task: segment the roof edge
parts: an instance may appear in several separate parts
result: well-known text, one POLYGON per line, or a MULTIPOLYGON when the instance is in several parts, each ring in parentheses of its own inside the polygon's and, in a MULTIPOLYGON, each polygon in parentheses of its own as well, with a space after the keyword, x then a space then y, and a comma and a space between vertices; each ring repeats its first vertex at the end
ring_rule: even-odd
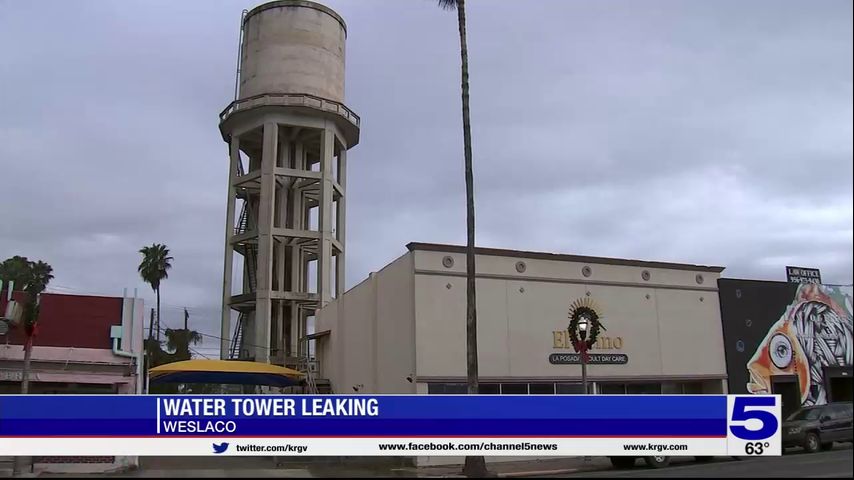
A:
MULTIPOLYGON (((719 273, 723 272, 726 267, 677 263, 601 257, 539 252, 481 247, 476 247, 475 251, 477 255, 494 256, 503 256, 519 258, 537 259, 557 261, 574 262, 616 265, 696 271, 719 273)), ((466 247, 457 245, 415 242, 411 242, 406 245, 409 251, 427 251, 457 253, 466 253, 466 247)))
POLYGON ((279 8, 298 7, 314 9, 322 12, 334 18, 341 26, 344 31, 346 38, 347 34, 347 25, 343 18, 335 11, 325 5, 309 0, 274 0, 257 6, 248 11, 243 20, 243 25, 247 22, 249 18, 263 11, 274 8, 279 8))

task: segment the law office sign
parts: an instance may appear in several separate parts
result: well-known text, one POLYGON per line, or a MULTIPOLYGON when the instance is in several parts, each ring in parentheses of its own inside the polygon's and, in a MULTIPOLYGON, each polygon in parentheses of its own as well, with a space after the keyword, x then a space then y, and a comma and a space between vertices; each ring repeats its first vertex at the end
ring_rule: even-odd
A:
POLYGON ((791 283, 796 283, 800 284, 805 283, 821 284, 820 269, 799 267, 787 266, 787 281, 791 283))

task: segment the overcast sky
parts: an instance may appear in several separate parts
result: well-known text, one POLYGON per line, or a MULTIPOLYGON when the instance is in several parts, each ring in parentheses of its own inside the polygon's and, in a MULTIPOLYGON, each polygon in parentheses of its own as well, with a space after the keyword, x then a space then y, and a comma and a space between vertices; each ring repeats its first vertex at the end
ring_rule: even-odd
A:
MULTIPOLYGON (((785 280, 785 265, 820 267, 826 283, 852 283, 852 1, 843 1, 469 0, 468 18, 478 242, 480 246, 720 265, 730 277, 785 280)), ((163 288, 164 324, 179 326, 182 306, 190 307, 192 328, 218 334, 227 179, 227 148, 218 131, 218 113, 232 100, 240 12, 257 4, 250 1, 0 1, 0 258, 18 254, 49 262, 55 269, 54 291, 117 295, 125 286, 153 298, 136 273, 141 245, 166 242, 176 259, 163 288)), ((362 117, 361 142, 348 155, 348 288, 400 255, 409 241, 465 243, 465 214, 456 14, 438 9, 432 0, 325 0, 348 22, 346 103, 362 117)))

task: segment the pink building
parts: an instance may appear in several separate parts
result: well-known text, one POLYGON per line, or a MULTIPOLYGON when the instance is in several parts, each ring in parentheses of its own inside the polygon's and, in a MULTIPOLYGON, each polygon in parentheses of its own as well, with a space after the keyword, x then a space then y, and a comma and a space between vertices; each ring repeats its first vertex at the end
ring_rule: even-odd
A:
MULTIPOLYGON (((144 308, 142 299, 134 297, 105 297, 46 293, 41 295, 38 333, 33 340, 29 390, 31 394, 132 394, 143 393, 143 368, 144 308)), ((103 472, 135 466, 136 457, 33 457, 33 471, 50 472, 103 472)), ((0 335, 0 394, 20 394, 24 349, 24 335, 20 328, 13 328, 4 335, 0 335)), ((0 312, 5 311, 8 292, 0 292, 0 312)), ((25 295, 15 292, 12 299, 25 301, 25 295)))

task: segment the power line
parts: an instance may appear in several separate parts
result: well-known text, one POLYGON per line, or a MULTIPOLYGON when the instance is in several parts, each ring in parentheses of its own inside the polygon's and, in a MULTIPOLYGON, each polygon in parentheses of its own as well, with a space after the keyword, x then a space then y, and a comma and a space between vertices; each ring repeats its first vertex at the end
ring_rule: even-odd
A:
MULTIPOLYGON (((222 342, 223 337, 202 332, 197 332, 195 332, 204 337, 212 338, 222 342)), ((244 342, 243 345, 249 347, 260 348, 266 350, 272 350, 272 348, 248 343, 244 342)), ((176 330, 165 324, 165 322, 161 322, 161 326, 165 326, 165 328, 169 329, 176 330)), ((144 327, 144 330, 156 330, 158 327, 144 327)), ((229 337, 228 341, 231 342, 231 340, 229 337)))
MULTIPOLYGON (((266 350, 273 350, 269 347, 266 347, 252 344, 244 342, 243 345, 248 347, 252 347, 259 348, 266 350)), ((200 332, 196 332, 203 336, 213 338, 222 341, 223 339, 224 338, 218 336, 204 333, 200 332)), ((232 340, 230 339, 225 339, 230 342, 232 340)))
POLYGON ((201 356, 206 359, 210 359, 211 358, 191 347, 188 347, 191 352, 201 356))

